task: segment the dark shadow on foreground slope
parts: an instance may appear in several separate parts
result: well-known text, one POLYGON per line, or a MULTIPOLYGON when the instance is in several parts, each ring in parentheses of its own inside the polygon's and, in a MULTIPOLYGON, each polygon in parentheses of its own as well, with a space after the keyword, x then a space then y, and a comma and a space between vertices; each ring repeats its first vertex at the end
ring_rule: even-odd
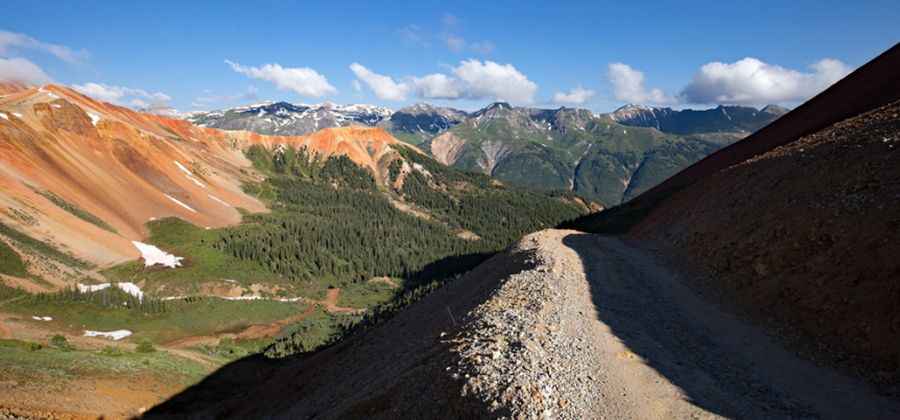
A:
POLYGON ((597 316, 628 349, 640 357, 643 362, 680 388, 691 403, 712 413, 731 418, 896 418, 900 413, 900 404, 877 395, 870 386, 829 369, 818 367, 788 351, 761 329, 739 320, 700 297, 670 270, 642 251, 621 245, 618 239, 589 234, 572 234, 563 239, 563 243, 577 252, 584 266, 597 316))
POLYGON ((269 360, 261 356, 251 356, 224 366, 202 381, 149 411, 144 418, 257 418, 326 419, 339 418, 394 419, 488 418, 509 414, 501 412, 490 413, 481 401, 461 393, 462 381, 454 380, 446 368, 458 364, 449 350, 452 344, 448 339, 456 334, 464 315, 487 298, 505 277, 534 266, 528 254, 520 252, 503 252, 413 304, 382 324, 370 329, 353 334, 333 346, 313 353, 280 360, 269 360))

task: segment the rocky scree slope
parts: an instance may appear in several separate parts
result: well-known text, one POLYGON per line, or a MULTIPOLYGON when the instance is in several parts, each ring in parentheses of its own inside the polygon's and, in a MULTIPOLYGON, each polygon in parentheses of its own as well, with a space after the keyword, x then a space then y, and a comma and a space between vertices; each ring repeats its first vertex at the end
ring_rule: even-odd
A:
POLYGON ((900 101, 844 121, 737 164, 701 180, 663 201, 644 221, 631 230, 634 237, 655 239, 683 252, 686 257, 706 268, 711 275, 703 286, 762 323, 776 327, 803 352, 822 361, 837 364, 872 381, 885 392, 900 396, 900 343, 895 339, 900 331, 900 261, 900 182, 900 101))
POLYGON ((683 285, 680 275, 660 264, 656 256, 618 239, 562 230, 545 230, 524 237, 517 244, 421 299, 378 326, 357 332, 327 349, 274 361, 257 356, 237 361, 147 413, 146 418, 467 418, 808 418, 889 418, 900 413, 898 404, 872 394, 864 385, 797 359, 753 327, 743 324, 704 301, 683 285))

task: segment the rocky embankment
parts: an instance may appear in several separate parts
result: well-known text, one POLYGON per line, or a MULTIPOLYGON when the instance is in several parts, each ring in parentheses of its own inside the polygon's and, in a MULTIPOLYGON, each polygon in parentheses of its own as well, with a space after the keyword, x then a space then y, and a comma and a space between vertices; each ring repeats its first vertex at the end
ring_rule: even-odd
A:
POLYGON ((757 328, 746 324, 703 300, 683 283, 682 275, 672 270, 651 252, 618 239, 564 230, 546 230, 526 236, 516 245, 404 310, 380 326, 353 335, 334 346, 314 353, 277 361, 254 357, 227 366, 202 382, 149 412, 147 418, 452 418, 577 419, 600 418, 897 418, 900 414, 897 402, 878 396, 861 383, 798 358, 757 328))

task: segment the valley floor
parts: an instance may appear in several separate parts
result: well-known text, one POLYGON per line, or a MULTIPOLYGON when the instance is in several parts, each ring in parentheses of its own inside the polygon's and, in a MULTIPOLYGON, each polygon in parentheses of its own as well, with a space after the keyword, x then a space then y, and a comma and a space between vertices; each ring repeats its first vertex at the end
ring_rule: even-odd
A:
POLYGON ((798 358, 764 332, 705 302, 683 283, 683 276, 668 268, 640 243, 564 230, 546 230, 525 237, 516 246, 420 301, 380 327, 354 336, 322 352, 278 363, 247 359, 225 367, 211 377, 149 412, 149 416, 329 418, 359 417, 388 419, 401 415, 411 418, 459 417, 566 418, 899 418, 900 403, 880 396, 863 383, 798 358))

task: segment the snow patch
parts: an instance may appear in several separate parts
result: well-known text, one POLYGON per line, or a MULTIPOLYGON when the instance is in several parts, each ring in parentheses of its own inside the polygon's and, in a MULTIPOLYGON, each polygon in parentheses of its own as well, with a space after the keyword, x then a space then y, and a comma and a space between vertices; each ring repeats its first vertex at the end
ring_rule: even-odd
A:
POLYGON ((51 104, 52 107, 57 109, 61 109, 62 107, 61 105, 57 104, 51 104))
POLYGON ((16 117, 21 119, 22 117, 23 119, 23 115, 22 114, 17 112, 13 112, 12 115, 16 116, 16 117))
POLYGON ((32 319, 38 321, 42 321, 46 322, 54 320, 52 319, 54 318, 47 316, 32 316, 32 319))
POLYGON ((178 161, 174 161, 174 162, 177 167, 188 176, 192 176, 192 172, 191 172, 184 166, 178 161))
POLYGON ((4 113, 0 112, 0 118, 2 118, 8 121, 9 119, 9 117, 4 113))
POLYGON ((104 283, 93 285, 77 284, 78 291, 82 293, 87 293, 99 291, 114 286, 127 293, 137 298, 142 301, 143 297, 143 293, 139 286, 130 282, 121 282, 117 283, 104 283))
POLYGON ((216 197, 211 194, 208 194, 208 197, 213 200, 227 207, 232 207, 230 204, 216 197))
POLYGON ((89 330, 85 330, 84 336, 89 337, 102 337, 109 338, 115 341, 117 341, 132 335, 132 332, 128 330, 118 330, 107 332, 95 331, 89 330))
POLYGON ((412 166, 415 170, 424 174, 430 177, 433 175, 428 170, 424 168, 424 166, 418 163, 413 163, 412 166))
POLYGON ((167 194, 164 194, 167 198, 179 205, 192 212, 197 213, 197 211, 186 204, 172 197, 167 194))
POLYGON ((160 264, 169 268, 173 268, 181 266, 181 261, 184 257, 178 257, 165 252, 154 246, 136 241, 132 241, 133 245, 140 251, 145 262, 145 268, 156 264, 160 264))
POLYGON ((92 113, 88 113, 89 116, 93 125, 96 127, 99 122, 101 118, 97 115, 92 113))
POLYGON ((179 162, 178 161, 174 161, 175 164, 180 170, 186 174, 186 177, 194 183, 202 188, 206 188, 206 186, 201 182, 194 177, 192 172, 189 170, 179 162))

